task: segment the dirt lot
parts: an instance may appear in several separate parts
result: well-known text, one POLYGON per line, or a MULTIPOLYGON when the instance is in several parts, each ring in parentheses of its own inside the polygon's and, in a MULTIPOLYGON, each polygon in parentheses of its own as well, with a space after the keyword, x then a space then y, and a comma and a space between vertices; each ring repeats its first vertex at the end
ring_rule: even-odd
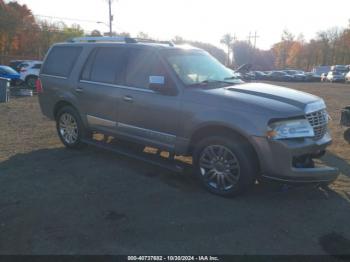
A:
POLYGON ((309 83, 305 84, 282 84, 323 97, 326 101, 333 120, 331 126, 334 142, 324 159, 326 163, 338 166, 343 173, 330 190, 309 187, 287 188, 279 186, 256 185, 249 193, 234 199, 224 199, 210 194, 203 190, 191 176, 174 174, 165 170, 91 147, 81 151, 69 151, 63 147, 56 136, 54 124, 43 117, 40 113, 36 97, 12 99, 9 104, 0 104, 0 254, 191 254, 333 254, 350 252, 350 146, 342 138, 343 129, 338 125, 340 108, 350 104, 350 85, 309 83))

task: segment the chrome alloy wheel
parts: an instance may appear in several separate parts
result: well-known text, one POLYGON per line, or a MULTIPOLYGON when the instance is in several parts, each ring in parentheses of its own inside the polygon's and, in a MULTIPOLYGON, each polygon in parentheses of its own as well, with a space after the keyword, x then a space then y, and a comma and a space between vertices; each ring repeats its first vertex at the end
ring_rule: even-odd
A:
POLYGON ((68 113, 63 113, 60 117, 59 122, 59 124, 58 128, 61 136, 67 144, 73 144, 77 141, 78 137, 78 127, 76 119, 70 114, 68 113))
POLYGON ((199 162, 199 166, 201 174, 204 178, 208 185, 218 190, 222 190, 224 191, 229 190, 235 186, 238 182, 240 175, 240 167, 237 158, 233 152, 228 148, 224 146, 220 145, 211 145, 204 148, 200 156, 199 162))

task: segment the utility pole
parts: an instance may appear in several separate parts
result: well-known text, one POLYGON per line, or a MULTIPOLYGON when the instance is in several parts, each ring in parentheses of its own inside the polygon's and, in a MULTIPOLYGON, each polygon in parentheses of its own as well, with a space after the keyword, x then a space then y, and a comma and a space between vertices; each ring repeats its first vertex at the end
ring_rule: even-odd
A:
POLYGON ((259 35, 258 37, 256 30, 254 33, 254 36, 250 31, 249 34, 247 37, 249 45, 253 44, 252 43, 251 39, 252 39, 254 40, 253 45, 254 49, 256 48, 256 44, 257 38, 261 37, 259 35))
POLYGON ((253 37, 252 37, 254 40, 254 49, 256 49, 256 44, 257 38, 261 37, 259 35, 258 37, 256 30, 255 33, 253 37))
POLYGON ((111 38, 112 36, 112 25, 113 21, 112 8, 112 0, 108 0, 109 4, 109 34, 111 38))
POLYGON ((249 56, 250 63, 254 63, 255 62, 255 58, 256 44, 257 38, 261 37, 259 35, 258 37, 256 30, 253 35, 252 32, 249 32, 248 39, 249 46, 253 47, 253 49, 250 49, 249 56), (252 41, 251 41, 253 38, 253 44, 252 46, 252 41))
POLYGON ((247 38, 248 38, 248 42, 250 46, 251 44, 251 40, 252 36, 250 31, 249 34, 247 38))

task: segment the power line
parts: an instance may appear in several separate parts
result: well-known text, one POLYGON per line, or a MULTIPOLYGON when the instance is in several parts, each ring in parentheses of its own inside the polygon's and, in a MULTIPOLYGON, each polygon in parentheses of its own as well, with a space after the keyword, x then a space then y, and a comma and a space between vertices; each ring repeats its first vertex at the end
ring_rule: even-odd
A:
MULTIPOLYGON (((106 22, 90 20, 80 19, 64 17, 51 16, 47 15, 43 15, 37 14, 32 16, 39 18, 44 18, 60 20, 64 20, 78 22, 82 22, 96 24, 104 24, 110 27, 110 24, 104 23, 106 22)), ((112 23, 118 30, 124 31, 126 30, 118 26, 116 26, 114 25, 116 24, 112 23)), ((113 14, 112 16, 112 22, 113 22, 113 14)))
POLYGON ((51 16, 45 15, 34 15, 34 17, 40 17, 52 19, 67 20, 79 22, 94 23, 95 23, 95 24, 99 22, 99 21, 88 20, 72 18, 62 17, 51 16))

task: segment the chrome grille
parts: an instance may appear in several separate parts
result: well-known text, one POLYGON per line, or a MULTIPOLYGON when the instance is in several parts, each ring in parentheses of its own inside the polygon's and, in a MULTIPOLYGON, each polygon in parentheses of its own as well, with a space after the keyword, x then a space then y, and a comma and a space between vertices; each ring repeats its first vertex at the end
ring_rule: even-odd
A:
POLYGON ((314 140, 318 140, 322 138, 327 132, 328 128, 328 114, 326 110, 324 109, 319 111, 318 111, 307 114, 306 113, 306 118, 309 122, 312 127, 313 127, 315 135, 314 140))

